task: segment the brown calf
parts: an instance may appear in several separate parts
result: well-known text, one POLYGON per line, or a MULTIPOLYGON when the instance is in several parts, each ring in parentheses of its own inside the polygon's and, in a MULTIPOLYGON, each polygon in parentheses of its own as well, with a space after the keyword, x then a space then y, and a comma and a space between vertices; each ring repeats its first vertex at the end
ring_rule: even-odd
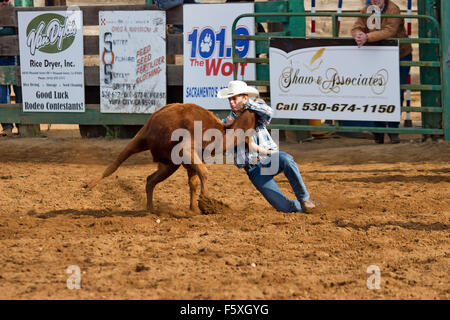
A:
MULTIPOLYGON (((167 105, 153 114, 142 128, 119 155, 115 161, 105 169, 102 176, 91 181, 86 187, 91 188, 96 185, 99 181, 115 172, 122 163, 132 155, 150 149, 154 162, 158 162, 158 170, 147 177, 146 189, 147 197, 147 210, 153 210, 153 192, 156 185, 169 177, 179 168, 180 164, 175 164, 171 158, 172 148, 180 142, 171 140, 173 130, 182 128, 188 130, 191 136, 194 137, 194 121, 202 121, 202 134, 209 129, 218 129, 222 135, 221 139, 213 142, 217 144, 223 144, 224 151, 240 143, 236 137, 226 133, 226 129, 241 129, 245 131, 249 129, 255 128, 256 122, 255 114, 248 110, 244 111, 234 122, 231 126, 227 127, 211 112, 195 104, 187 104, 176 103, 167 105)), ((190 190, 190 210, 198 211, 197 196, 199 181, 201 185, 201 195, 208 198, 207 179, 207 169, 200 156, 194 151, 193 141, 189 147, 191 154, 187 155, 191 161, 181 162, 187 171, 190 190)), ((210 142, 202 141, 202 152, 210 142)))

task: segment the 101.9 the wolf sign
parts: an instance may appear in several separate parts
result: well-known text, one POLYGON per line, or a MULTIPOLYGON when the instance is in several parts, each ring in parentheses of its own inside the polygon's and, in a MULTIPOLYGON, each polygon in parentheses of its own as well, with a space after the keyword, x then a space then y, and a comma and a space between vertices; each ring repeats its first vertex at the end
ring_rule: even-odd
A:
POLYGON ((270 82, 271 104, 275 111, 274 117, 279 118, 348 120, 400 121, 401 112, 400 99, 399 66, 399 56, 398 45, 396 41, 386 40, 376 45, 369 45, 358 48, 353 40, 345 39, 333 40, 272 38, 270 42, 270 82))
POLYGON ((23 111, 30 112, 85 112, 84 89, 84 72, 82 18, 82 12, 78 10, 68 11, 58 11, 18 12, 19 42, 21 69, 21 80, 23 96, 23 111))
MULTIPOLYGON (((228 102, 217 98, 217 92, 224 87, 233 79, 232 48, 231 36, 234 19, 241 14, 254 12, 254 3, 228 3, 226 4, 196 4, 183 6, 184 54, 183 80, 184 98, 184 103, 195 103, 207 109, 228 109, 228 102)), ((242 40, 236 40, 236 53, 242 57, 255 57, 254 41, 242 40)), ((237 35, 254 35, 254 18, 244 18, 239 20, 235 30, 237 35)), ((238 79, 255 80, 255 64, 237 63, 238 79)))

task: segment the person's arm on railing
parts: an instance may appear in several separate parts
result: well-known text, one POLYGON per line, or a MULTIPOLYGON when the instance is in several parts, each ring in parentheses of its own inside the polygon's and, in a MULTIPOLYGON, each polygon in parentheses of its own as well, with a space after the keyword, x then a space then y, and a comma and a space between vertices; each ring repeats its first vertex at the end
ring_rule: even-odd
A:
MULTIPOLYGON (((359 33, 365 33, 366 29, 366 25, 367 17, 358 17, 351 30, 351 34, 354 39, 359 33)), ((360 13, 366 13, 365 8, 361 10, 360 13)))

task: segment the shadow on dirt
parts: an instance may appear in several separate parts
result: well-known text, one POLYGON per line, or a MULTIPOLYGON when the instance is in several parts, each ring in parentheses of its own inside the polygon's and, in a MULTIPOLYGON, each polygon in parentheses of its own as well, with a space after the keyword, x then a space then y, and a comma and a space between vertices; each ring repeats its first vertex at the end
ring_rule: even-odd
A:
POLYGON ((395 226, 410 230, 433 231, 441 231, 445 230, 450 229, 450 226, 439 222, 434 223, 430 224, 426 224, 419 222, 410 222, 390 221, 383 223, 373 223, 365 225, 358 225, 350 222, 346 222, 341 220, 335 220, 334 223, 337 227, 341 227, 344 228, 349 227, 356 230, 362 230, 367 231, 369 228, 374 227, 381 228, 389 226, 395 226))
POLYGON ((167 210, 161 209, 157 209, 151 212, 146 210, 133 210, 115 211, 106 209, 96 210, 87 210, 65 209, 60 210, 54 210, 42 213, 37 213, 36 211, 32 210, 27 213, 29 216, 33 216, 42 219, 46 219, 55 217, 60 216, 69 216, 73 218, 78 218, 83 216, 87 216, 96 218, 115 217, 119 216, 126 217, 131 217, 135 218, 140 217, 151 217, 153 216, 158 217, 162 217, 178 219, 189 218, 197 214, 190 212, 184 212, 180 213, 176 212, 171 212, 167 210))
MULTIPOLYGON (((350 178, 339 180, 345 182, 354 182, 377 183, 400 182, 409 183, 438 183, 445 182, 450 183, 450 177, 446 176, 433 175, 417 175, 413 176, 395 175, 390 175, 388 176, 380 176, 357 178, 350 178)), ((321 179, 316 180, 321 182, 321 179)))
POLYGON ((149 215, 149 211, 133 211, 129 210, 123 211, 115 211, 103 209, 104 210, 85 210, 65 209, 60 210, 54 210, 39 214, 33 210, 28 212, 28 216, 35 216, 39 218, 44 219, 50 218, 63 215, 71 215, 76 217, 83 216, 89 216, 97 218, 111 217, 115 216, 134 217, 144 217, 149 215))
MULTIPOLYGON (((310 173, 388 173, 392 172, 401 173, 411 173, 411 169, 375 169, 359 170, 352 168, 353 169, 343 170, 312 170, 307 172, 310 173)), ((445 173, 450 173, 450 168, 443 168, 441 169, 427 169, 429 170, 421 169, 415 169, 419 172, 445 173)))

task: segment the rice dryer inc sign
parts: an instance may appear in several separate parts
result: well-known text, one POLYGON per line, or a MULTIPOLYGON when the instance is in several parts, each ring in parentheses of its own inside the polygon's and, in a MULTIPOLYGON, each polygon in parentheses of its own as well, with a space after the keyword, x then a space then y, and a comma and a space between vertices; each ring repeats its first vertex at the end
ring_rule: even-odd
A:
POLYGON ((18 12, 19 41, 22 91, 23 97, 23 111, 30 112, 85 112, 84 89, 84 71, 83 48, 82 11, 40 11, 38 12, 18 12))

